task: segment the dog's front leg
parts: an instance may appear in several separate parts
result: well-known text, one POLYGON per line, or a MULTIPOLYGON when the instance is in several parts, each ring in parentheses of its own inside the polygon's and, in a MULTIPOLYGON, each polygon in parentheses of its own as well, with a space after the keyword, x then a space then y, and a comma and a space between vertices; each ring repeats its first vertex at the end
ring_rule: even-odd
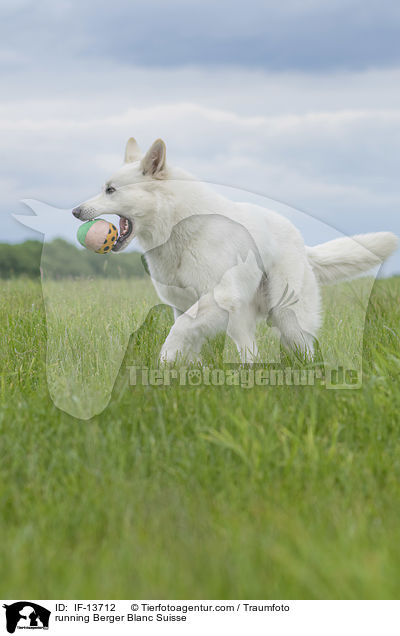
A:
POLYGON ((177 318, 161 350, 160 359, 165 362, 175 362, 179 356, 189 361, 197 358, 206 339, 217 335, 218 333, 226 331, 228 323, 228 312, 220 307, 216 302, 212 293, 208 293, 197 301, 189 310, 178 317, 177 318))
POLYGON ((242 363, 254 362, 257 358, 258 354, 258 349, 255 338, 256 324, 256 317, 254 309, 251 307, 244 307, 238 312, 232 311, 229 316, 229 322, 227 332, 229 336, 233 339, 237 347, 240 358, 242 363))

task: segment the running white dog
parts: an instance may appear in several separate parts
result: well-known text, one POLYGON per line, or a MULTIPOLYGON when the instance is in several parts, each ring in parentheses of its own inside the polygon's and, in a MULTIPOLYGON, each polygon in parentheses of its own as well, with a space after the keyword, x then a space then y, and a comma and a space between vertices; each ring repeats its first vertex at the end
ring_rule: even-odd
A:
POLYGON ((313 247, 306 247, 299 232, 285 217, 254 204, 233 202, 219 195, 187 173, 166 163, 166 148, 163 140, 156 140, 143 158, 135 139, 131 138, 126 145, 125 163, 106 183, 102 192, 73 210, 73 214, 83 222, 105 214, 118 214, 120 218, 120 237, 113 249, 120 252, 136 236, 145 253, 151 277, 160 298, 174 308, 175 322, 161 350, 161 360, 174 361, 178 355, 190 360, 197 357, 205 340, 224 330, 236 343, 243 362, 257 355, 255 335, 257 321, 268 319, 280 332, 283 345, 290 349, 310 353, 321 322, 321 314, 319 285, 349 279, 378 265, 396 249, 397 239, 393 233, 380 232, 339 239, 313 247))

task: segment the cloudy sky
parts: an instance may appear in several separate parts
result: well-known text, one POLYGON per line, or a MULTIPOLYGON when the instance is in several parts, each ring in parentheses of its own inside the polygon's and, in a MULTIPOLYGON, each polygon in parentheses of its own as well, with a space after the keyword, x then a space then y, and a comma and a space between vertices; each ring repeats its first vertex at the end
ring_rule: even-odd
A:
MULTIPOLYGON (((28 212, 21 199, 37 199, 57 208, 69 209, 96 193, 109 174, 120 164, 126 139, 133 134, 144 150, 157 136, 166 140, 169 161, 187 168, 200 178, 226 188, 232 198, 244 200, 256 194, 268 207, 291 206, 319 222, 304 225, 307 243, 324 241, 324 224, 347 234, 387 229, 400 233, 400 181, 398 175, 400 140, 400 4, 392 0, 303 0, 234 2, 203 0, 123 0, 78 2, 74 0, 2 0, 0 11, 0 59, 2 98, 0 105, 0 173, 2 229, 1 239, 14 242, 39 235, 19 224, 10 214, 28 212)), ((400 272, 400 252, 386 265, 386 273, 400 272)), ((52 233, 66 234, 58 221, 53 224, 52 233)))

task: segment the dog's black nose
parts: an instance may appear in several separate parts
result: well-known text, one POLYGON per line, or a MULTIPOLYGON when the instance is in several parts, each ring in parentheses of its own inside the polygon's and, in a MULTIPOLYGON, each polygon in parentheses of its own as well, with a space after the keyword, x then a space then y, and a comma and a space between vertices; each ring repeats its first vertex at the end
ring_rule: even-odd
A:
POLYGON ((72 214, 77 218, 79 219, 80 217, 81 211, 81 207, 78 206, 72 210, 72 214))

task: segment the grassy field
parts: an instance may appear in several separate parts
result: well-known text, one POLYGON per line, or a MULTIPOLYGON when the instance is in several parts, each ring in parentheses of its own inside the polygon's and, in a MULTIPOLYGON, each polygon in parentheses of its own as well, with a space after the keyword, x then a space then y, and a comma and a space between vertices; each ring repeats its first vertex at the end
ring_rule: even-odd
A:
MULTIPOLYGON (((321 386, 257 386, 248 390, 235 386, 128 386, 126 366, 134 363, 153 365, 173 318, 169 309, 155 308, 141 327, 154 298, 145 281, 137 282, 135 304, 131 306, 129 282, 54 282, 45 289, 47 320, 40 282, 25 280, 1 281, 0 332, 1 387, 0 408, 0 595, 4 598, 277 598, 399 598, 400 594, 400 318, 399 313, 400 277, 375 282, 368 309, 363 337, 363 384, 360 389, 330 391, 321 386), (50 394, 78 406, 92 394, 100 403, 116 373, 117 377, 109 404, 102 413, 84 422, 56 408, 50 394), (111 354, 124 346, 136 328, 119 372, 120 358, 111 354), (47 335, 52 344, 46 360, 47 335)), ((326 289, 325 337, 334 332, 330 346, 350 346, 359 326, 352 318, 356 311, 347 287, 326 289), (339 306, 345 320, 338 320, 333 309, 339 306)), ((223 338, 209 345, 204 355, 208 364, 222 365, 223 338)), ((365 280, 354 283, 362 291, 365 280)))

